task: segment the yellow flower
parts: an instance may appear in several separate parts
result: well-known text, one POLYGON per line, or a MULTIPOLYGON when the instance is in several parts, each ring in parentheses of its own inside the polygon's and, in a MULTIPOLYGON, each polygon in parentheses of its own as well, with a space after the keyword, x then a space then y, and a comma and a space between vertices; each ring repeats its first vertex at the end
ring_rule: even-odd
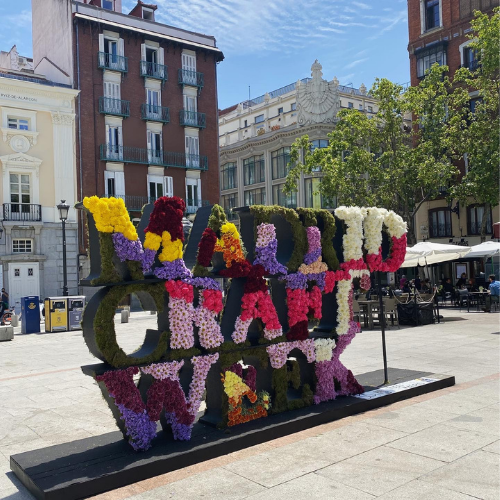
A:
POLYGON ((240 237, 236 227, 233 223, 226 223, 221 226, 221 233, 223 234, 227 233, 231 234, 234 238, 239 239, 240 237))
POLYGON ((251 390, 243 381, 240 377, 233 372, 229 371, 225 372, 224 386, 224 390, 228 397, 232 398, 236 398, 245 393, 251 390))
POLYGON ((162 238, 161 236, 151 232, 147 232, 145 237, 144 246, 145 248, 156 251, 159 249, 161 244, 162 238))
POLYGON ((159 254, 159 259, 161 262, 166 261, 172 262, 173 261, 182 258, 182 240, 178 239, 172 242, 170 233, 167 231, 162 232, 162 251, 160 255, 159 254))

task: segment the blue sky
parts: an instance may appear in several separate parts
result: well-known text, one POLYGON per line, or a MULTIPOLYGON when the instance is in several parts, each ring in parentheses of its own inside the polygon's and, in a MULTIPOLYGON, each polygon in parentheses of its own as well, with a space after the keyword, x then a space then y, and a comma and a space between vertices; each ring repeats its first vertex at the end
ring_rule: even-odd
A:
MULTIPOLYGON (((362 82, 369 88, 376 77, 385 77, 399 83, 409 82, 408 39, 406 0, 178 0, 158 0, 157 21, 215 36, 226 58, 218 67, 219 108, 224 108, 248 98, 248 88, 250 84, 252 97, 256 97, 310 75, 310 66, 317 58, 323 66, 324 78, 331 80, 335 75, 344 85, 351 84, 357 88, 362 82)), ((0 1, 0 50, 8 50, 15 42, 21 54, 31 56, 31 0, 16 0, 16 2, 0 1)), ((123 0, 125 13, 136 3, 132 0, 123 0)))

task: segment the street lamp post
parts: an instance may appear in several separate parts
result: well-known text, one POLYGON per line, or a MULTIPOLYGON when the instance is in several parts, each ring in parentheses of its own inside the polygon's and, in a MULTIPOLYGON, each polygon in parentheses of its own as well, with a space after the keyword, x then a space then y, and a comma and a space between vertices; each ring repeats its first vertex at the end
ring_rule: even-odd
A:
POLYGON ((70 206, 64 202, 66 201, 61 199, 61 203, 57 207, 62 225, 63 252, 63 296, 68 296, 67 275, 66 245, 65 223, 67 219, 70 206))

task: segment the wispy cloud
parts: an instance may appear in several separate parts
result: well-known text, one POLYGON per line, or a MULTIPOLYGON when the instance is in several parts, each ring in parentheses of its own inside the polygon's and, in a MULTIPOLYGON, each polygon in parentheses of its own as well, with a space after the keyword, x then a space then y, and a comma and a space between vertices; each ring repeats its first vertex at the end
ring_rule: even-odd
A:
POLYGON ((30 10, 24 10, 19 13, 14 15, 8 15, 3 18, 2 22, 3 26, 8 25, 15 28, 31 28, 32 16, 30 10))
POLYGON ((355 60, 345 66, 346 69, 350 69, 362 63, 367 61, 368 59, 369 58, 365 58, 361 59, 355 60))
POLYGON ((351 1, 351 4, 356 6, 361 9, 366 10, 368 10, 372 8, 371 6, 365 3, 357 1, 351 1))

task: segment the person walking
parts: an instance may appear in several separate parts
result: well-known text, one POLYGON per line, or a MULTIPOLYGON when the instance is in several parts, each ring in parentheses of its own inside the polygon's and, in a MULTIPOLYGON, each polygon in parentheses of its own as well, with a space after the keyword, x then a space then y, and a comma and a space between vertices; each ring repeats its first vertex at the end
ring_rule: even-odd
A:
POLYGON ((495 297, 495 301, 500 302, 500 281, 496 281, 494 273, 489 276, 490 285, 489 283, 489 293, 485 299, 485 308, 482 310, 485 312, 491 312, 491 306, 492 298, 495 297))
POLYGON ((4 312, 8 311, 9 305, 9 295, 5 288, 2 288, 1 293, 2 293, 1 300, 1 308, 0 317, 1 319, 0 324, 3 326, 5 324, 3 320, 4 312))

